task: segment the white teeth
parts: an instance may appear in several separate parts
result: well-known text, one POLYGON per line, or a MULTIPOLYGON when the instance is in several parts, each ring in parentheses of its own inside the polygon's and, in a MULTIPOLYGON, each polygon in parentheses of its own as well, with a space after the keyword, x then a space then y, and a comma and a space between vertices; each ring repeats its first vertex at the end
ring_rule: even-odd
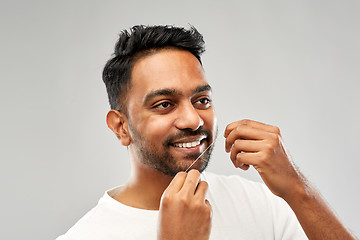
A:
POLYGON ((180 143, 175 143, 174 146, 177 147, 183 148, 185 147, 189 147, 187 148, 192 147, 194 147, 198 145, 200 145, 200 141, 193 141, 195 142, 180 143))

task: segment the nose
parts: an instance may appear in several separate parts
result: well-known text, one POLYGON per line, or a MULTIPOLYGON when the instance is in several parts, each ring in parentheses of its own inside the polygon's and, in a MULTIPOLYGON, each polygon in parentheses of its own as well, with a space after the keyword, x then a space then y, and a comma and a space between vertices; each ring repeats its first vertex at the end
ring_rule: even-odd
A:
POLYGON ((188 103, 178 108, 178 112, 176 121, 175 122, 175 126, 179 129, 190 129, 194 131, 195 131, 205 124, 204 123, 204 122, 194 107, 191 103, 188 103))

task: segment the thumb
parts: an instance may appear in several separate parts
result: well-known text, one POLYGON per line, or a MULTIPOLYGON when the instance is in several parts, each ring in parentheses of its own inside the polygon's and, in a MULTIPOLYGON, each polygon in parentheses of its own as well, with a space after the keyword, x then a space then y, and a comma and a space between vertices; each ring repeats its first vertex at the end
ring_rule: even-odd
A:
POLYGON ((213 214, 213 212, 212 207, 210 203, 206 198, 205 200, 205 204, 210 210, 210 218, 212 218, 213 214))

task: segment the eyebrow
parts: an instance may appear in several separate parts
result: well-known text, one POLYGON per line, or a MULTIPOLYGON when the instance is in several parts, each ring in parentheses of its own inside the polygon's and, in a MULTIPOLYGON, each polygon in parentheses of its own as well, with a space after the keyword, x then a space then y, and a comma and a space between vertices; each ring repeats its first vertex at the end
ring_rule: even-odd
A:
POLYGON ((212 92, 212 89, 210 85, 209 84, 205 84, 207 85, 200 86, 195 89, 193 93, 194 94, 195 94, 208 91, 212 92))
MULTIPOLYGON (((183 94, 179 91, 175 89, 174 89, 164 88, 166 89, 162 89, 156 90, 151 92, 146 95, 143 102, 146 103, 155 97, 160 96, 182 96, 183 94)), ((207 85, 200 86, 196 88, 193 92, 193 95, 203 92, 208 91, 212 92, 212 89, 210 85, 206 84, 207 85)))

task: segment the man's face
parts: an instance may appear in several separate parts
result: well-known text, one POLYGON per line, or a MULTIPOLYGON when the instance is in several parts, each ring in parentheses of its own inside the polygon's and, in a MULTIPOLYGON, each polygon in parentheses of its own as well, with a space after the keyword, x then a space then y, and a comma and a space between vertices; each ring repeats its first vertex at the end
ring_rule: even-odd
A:
MULTIPOLYGON (((132 71, 131 86, 127 96, 127 102, 129 129, 131 137, 130 150, 131 154, 141 164, 146 167, 153 168, 168 175, 174 176, 177 172, 186 170, 197 157, 215 140, 216 132, 216 119, 211 100, 211 90, 205 78, 201 64, 190 52, 170 49, 160 51, 151 55, 140 58, 135 64, 132 71)), ((200 171, 206 168, 212 149, 209 149, 193 166, 200 171)))

